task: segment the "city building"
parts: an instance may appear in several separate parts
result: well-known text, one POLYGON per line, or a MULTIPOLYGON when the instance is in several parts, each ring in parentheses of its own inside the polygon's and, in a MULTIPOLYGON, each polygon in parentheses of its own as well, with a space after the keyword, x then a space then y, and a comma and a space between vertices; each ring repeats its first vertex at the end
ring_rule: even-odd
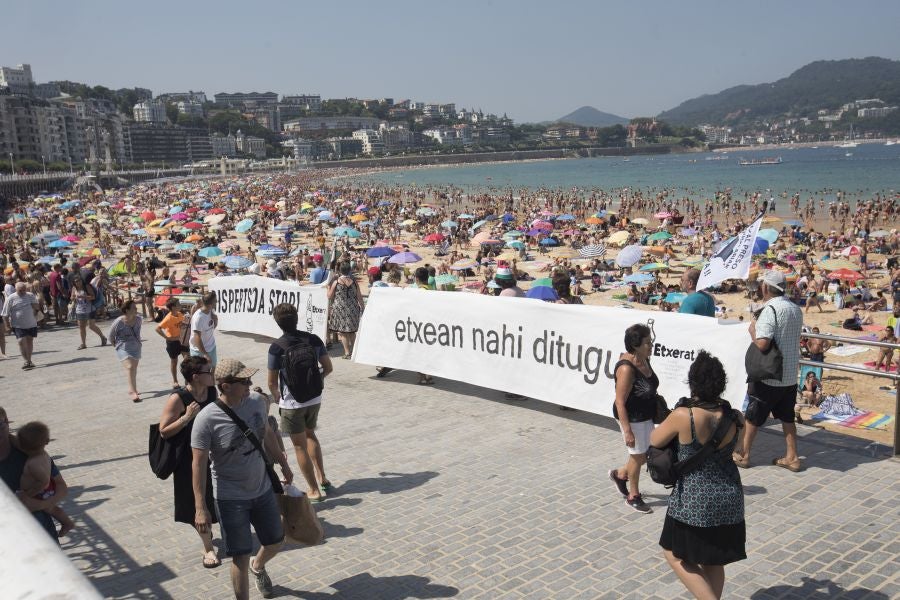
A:
POLYGON ((413 148, 417 145, 416 140, 416 134, 408 129, 405 123, 399 124, 387 124, 385 123, 380 126, 379 132, 384 149, 387 152, 401 151, 413 148))
POLYGON ((354 158, 362 154, 362 142, 358 139, 350 137, 333 137, 325 139, 322 143, 322 149, 321 158, 335 159, 350 158, 354 158))
POLYGON ((308 132, 334 130, 377 129, 382 121, 374 117, 335 116, 331 117, 304 117, 284 122, 284 131, 308 132))
POLYGON ((721 144, 725 144, 729 143, 729 136, 731 132, 730 128, 712 126, 712 125, 705 124, 698 127, 703 133, 705 136, 707 143, 721 144))
POLYGON ((134 123, 128 126, 129 162, 138 163, 164 163, 179 165, 214 158, 208 130, 201 128, 189 128, 153 123, 134 123))
POLYGON ((148 100, 134 105, 133 110, 133 114, 135 122, 163 123, 167 123, 166 109, 166 105, 162 102, 158 100, 148 100))
POLYGON ((883 107, 861 108, 857 110, 857 117, 862 118, 883 117, 897 110, 897 106, 892 106, 890 107, 883 107))
POLYGON ((239 129, 234 137, 237 152, 242 154, 254 156, 256 158, 266 158, 266 143, 264 139, 252 136, 247 136, 239 129))
POLYGON ((242 107, 249 103, 254 103, 257 105, 278 104, 278 94, 271 92, 260 93, 258 92, 251 92, 249 93, 219 93, 214 95, 214 99, 217 104, 236 107, 242 107))
POLYGON ((458 129, 454 127, 435 127, 422 132, 423 136, 429 138, 439 145, 454 146, 468 144, 472 144, 471 129, 458 129))
POLYGON ((252 109, 243 113, 244 117, 253 122, 272 131, 281 131, 281 125, 280 114, 277 105, 272 106, 265 106, 252 109))
POLYGON ((179 114, 202 117, 204 116, 204 109, 202 103, 192 100, 179 100, 176 104, 179 114))
POLYGON ((321 96, 317 94, 313 95, 301 94, 303 95, 291 95, 282 97, 281 103, 287 105, 296 106, 309 111, 315 112, 321 109, 321 96))
POLYGON ((156 98, 172 102, 177 102, 181 101, 198 103, 202 105, 208 101, 205 93, 201 91, 190 91, 186 92, 172 92, 161 94, 156 98))
POLYGON ((225 136, 215 133, 210 136, 210 141, 214 157, 220 157, 224 156, 229 157, 233 157, 237 155, 237 150, 235 136, 231 134, 225 136))
POLYGON ((385 148, 378 131, 371 129, 361 129, 353 132, 352 137, 361 141, 362 145, 362 153, 368 155, 383 154, 385 148))
POLYGON ((31 68, 30 64, 20 64, 15 67, 0 67, 0 89, 5 89, 14 94, 21 94, 26 95, 31 93, 31 90, 34 85, 31 68))
POLYGON ((299 137, 295 137, 282 142, 282 147, 290 150, 294 158, 303 161, 315 160, 318 156, 317 151, 318 142, 299 137))

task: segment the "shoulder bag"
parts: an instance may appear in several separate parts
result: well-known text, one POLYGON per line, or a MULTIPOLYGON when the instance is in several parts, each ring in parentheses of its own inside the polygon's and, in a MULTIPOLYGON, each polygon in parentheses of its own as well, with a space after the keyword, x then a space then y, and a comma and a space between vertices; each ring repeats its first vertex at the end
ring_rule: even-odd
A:
MULTIPOLYGON (((167 479, 175 470, 184 457, 186 448, 189 443, 188 428, 184 428, 174 435, 168 438, 163 438, 160 433, 159 423, 154 423, 149 426, 148 457, 151 469, 156 476, 161 479, 167 479)), ((186 390, 180 389, 176 391, 183 403, 187 404, 184 394, 186 390)))
POLYGON ((673 487, 681 477, 695 470, 716 450, 727 433, 730 427, 736 420, 730 405, 726 402, 723 406, 723 414, 719 424, 712 436, 701 448, 697 453, 682 461, 677 461, 677 436, 671 440, 669 444, 661 448, 650 445, 647 453, 647 470, 653 481, 667 487, 673 487))
POLYGON ((243 436, 248 439, 255 448, 261 455, 264 461, 266 471, 272 486, 273 491, 277 494, 284 494, 284 489, 281 482, 274 470, 273 464, 270 460, 256 435, 236 413, 221 400, 216 399, 215 404, 227 414, 242 432, 243 436))
MULTIPOLYGON (((772 379, 781 380, 783 372, 783 354, 774 339, 774 333, 769 348, 766 352, 761 351, 753 340, 745 353, 745 367, 749 381, 761 381, 767 379, 772 379)), ((775 315, 776 329, 777 327, 777 313, 774 308, 770 304, 770 307, 775 315)))

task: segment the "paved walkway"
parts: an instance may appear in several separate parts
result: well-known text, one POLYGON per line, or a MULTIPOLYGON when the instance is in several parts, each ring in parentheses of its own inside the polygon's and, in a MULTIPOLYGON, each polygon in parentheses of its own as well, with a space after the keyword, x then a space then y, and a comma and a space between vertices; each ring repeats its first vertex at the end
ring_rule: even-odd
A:
MULTIPOLYGON (((657 542, 665 510, 666 491, 642 476, 642 486, 655 513, 643 516, 627 508, 606 477, 606 471, 624 459, 622 440, 612 420, 580 412, 564 412, 539 401, 509 402, 499 392, 441 380, 433 387, 417 386, 413 373, 395 372, 384 380, 374 379, 374 368, 337 359, 320 418, 327 473, 338 486, 335 496, 319 507, 328 542, 315 548, 287 547, 268 567, 279 596, 314 600, 331 599, 400 600, 406 598, 672 599, 688 597, 661 557, 657 542)), ((169 375, 162 342, 148 327, 138 383, 146 401, 136 406, 127 399, 124 376, 110 348, 91 347, 79 352, 76 329, 39 334, 35 370, 22 373, 18 356, 0 363, 0 401, 18 425, 38 417, 48 423, 54 438, 50 448, 71 487, 73 500, 64 505, 79 526, 63 543, 63 549, 106 597, 119 598, 230 598, 229 568, 202 569, 199 539, 187 526, 172 522, 171 482, 155 479, 146 463, 147 426, 157 419, 168 391, 169 375)), ((885 600, 900 596, 900 463, 886 459, 888 448, 802 426, 800 448, 809 469, 799 475, 767 465, 742 472, 747 498, 748 560, 727 568, 726 598, 858 599, 885 600)), ((219 357, 235 357, 252 366, 265 368, 266 342, 245 336, 219 334, 219 357)), ((784 450, 780 430, 771 428, 760 433, 754 460, 764 465, 784 450)))

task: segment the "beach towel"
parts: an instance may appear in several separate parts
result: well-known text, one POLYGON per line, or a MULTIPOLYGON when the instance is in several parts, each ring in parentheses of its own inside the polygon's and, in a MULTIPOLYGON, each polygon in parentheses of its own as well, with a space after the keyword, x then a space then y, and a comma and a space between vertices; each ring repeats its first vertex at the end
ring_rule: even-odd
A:
POLYGON ((863 411, 858 414, 839 417, 833 417, 821 412, 811 417, 814 420, 825 421, 850 428, 874 430, 886 430, 892 427, 894 416, 870 411, 863 411))
POLYGON ((861 336, 857 336, 857 338, 856 339, 868 341, 878 341, 878 337, 877 335, 873 333, 869 333, 861 336))
MULTIPOLYGON (((871 369, 875 367, 875 361, 870 361, 863 363, 865 367, 871 369)), ((892 362, 890 366, 889 371, 885 371, 893 373, 897 371, 896 363, 892 362)), ((883 367, 878 370, 881 371, 883 367)))
POLYGON ((827 351, 828 354, 832 354, 836 356, 842 356, 844 357, 866 352, 870 349, 868 347, 857 345, 845 345, 843 346, 838 346, 831 348, 827 351))

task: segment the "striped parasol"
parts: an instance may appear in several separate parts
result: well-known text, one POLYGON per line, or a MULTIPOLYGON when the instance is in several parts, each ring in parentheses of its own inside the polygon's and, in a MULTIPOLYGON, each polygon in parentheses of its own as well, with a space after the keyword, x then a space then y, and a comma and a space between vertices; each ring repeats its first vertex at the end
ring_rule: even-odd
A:
POLYGON ((592 244, 581 247, 579 251, 579 255, 585 258, 598 258, 604 256, 606 253, 606 249, 604 245, 600 244, 592 244))

